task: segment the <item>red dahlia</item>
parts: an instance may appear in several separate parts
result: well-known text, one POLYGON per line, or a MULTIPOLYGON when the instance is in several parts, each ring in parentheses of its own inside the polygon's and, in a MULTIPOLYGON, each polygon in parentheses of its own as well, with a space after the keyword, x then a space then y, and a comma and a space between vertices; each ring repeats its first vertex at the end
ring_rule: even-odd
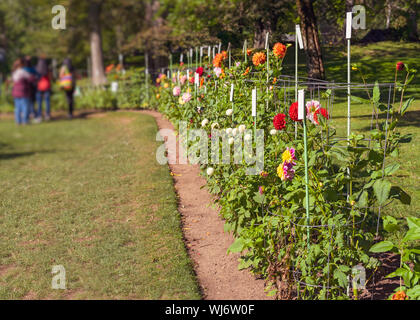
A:
POLYGON ((319 124, 318 119, 318 114, 320 113, 324 118, 329 119, 329 115, 328 111, 324 108, 319 108, 314 114, 314 119, 316 124, 319 124))
POLYGON ((198 67, 195 72, 199 74, 199 77, 201 77, 204 71, 203 67, 198 67))
POLYGON ((292 103, 289 109, 289 115, 291 119, 291 120, 296 121, 302 121, 298 119, 298 102, 293 102, 295 103, 292 103))
POLYGON ((273 124, 276 130, 283 130, 285 128, 286 124, 286 123, 285 119, 286 115, 282 113, 278 113, 273 119, 273 124))
POLYGON ((398 71, 402 71, 404 68, 404 63, 400 61, 401 62, 397 62, 396 67, 396 68, 398 71))

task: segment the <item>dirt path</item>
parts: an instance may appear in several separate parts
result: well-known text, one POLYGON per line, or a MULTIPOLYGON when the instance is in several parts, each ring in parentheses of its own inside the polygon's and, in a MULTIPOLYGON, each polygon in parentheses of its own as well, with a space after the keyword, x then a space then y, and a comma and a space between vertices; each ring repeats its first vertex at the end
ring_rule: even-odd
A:
MULTIPOLYGON (((224 233, 224 222, 218 215, 219 211, 212 207, 212 197, 205 188, 200 189, 206 182, 204 178, 199 176, 199 165, 174 164, 169 166, 174 175, 175 187, 180 200, 179 209, 182 216, 184 234, 189 254, 193 261, 195 270, 205 299, 213 300, 232 299, 244 300, 251 299, 259 300, 271 299, 264 294, 264 281, 256 278, 247 270, 238 271, 238 262, 239 254, 227 254, 227 250, 234 240, 230 234, 224 233)), ((159 129, 173 129, 172 124, 159 113, 154 111, 141 111, 155 117, 159 129)))

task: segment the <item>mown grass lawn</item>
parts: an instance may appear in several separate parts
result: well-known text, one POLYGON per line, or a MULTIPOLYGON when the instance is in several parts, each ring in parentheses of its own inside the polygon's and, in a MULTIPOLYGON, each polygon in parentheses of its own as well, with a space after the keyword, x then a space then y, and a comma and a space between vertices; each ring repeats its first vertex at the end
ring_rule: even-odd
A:
POLYGON ((170 299, 199 299, 200 295, 191 264, 183 243, 176 197, 168 167, 159 165, 155 159, 155 152, 158 145, 155 141, 156 125, 152 117, 132 112, 113 112, 69 121, 61 120, 18 128, 11 120, 0 120, 0 299, 170 299), (51 288, 53 265, 63 265, 66 271, 66 290, 55 290, 51 288))

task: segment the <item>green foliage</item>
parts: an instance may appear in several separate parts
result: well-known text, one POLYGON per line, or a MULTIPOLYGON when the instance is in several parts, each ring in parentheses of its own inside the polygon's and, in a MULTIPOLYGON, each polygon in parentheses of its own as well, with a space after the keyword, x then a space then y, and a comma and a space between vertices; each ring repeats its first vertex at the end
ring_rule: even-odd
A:
MULTIPOLYGON (((156 92, 159 96, 159 110, 167 115, 177 127, 180 120, 187 121, 188 128, 202 127, 208 135, 213 136, 212 128, 229 128, 237 131, 243 124, 247 129, 258 128, 264 129, 264 175, 247 175, 247 166, 243 159, 238 163, 202 164, 203 173, 207 179, 209 190, 214 193, 221 208, 221 214, 226 221, 225 230, 233 233, 236 239, 228 251, 242 253, 240 268, 249 267, 253 273, 263 276, 270 285, 269 291, 272 295, 277 283, 282 282, 282 289, 275 294, 284 298, 299 290, 299 298, 310 299, 347 299, 348 278, 352 276, 352 267, 361 264, 368 270, 378 267, 378 260, 368 254, 375 237, 378 208, 386 205, 393 199, 398 199, 403 203, 410 203, 410 197, 398 186, 392 184, 400 165, 385 160, 399 149, 399 144, 409 140, 409 136, 400 135, 396 130, 397 124, 402 115, 398 108, 392 109, 392 119, 386 120, 387 108, 381 108, 381 90, 378 84, 369 92, 371 99, 367 100, 375 108, 377 125, 374 129, 363 134, 352 134, 347 142, 336 138, 336 132, 322 116, 318 115, 319 124, 308 121, 309 201, 310 216, 308 221, 305 214, 304 152, 302 123, 296 123, 296 136, 293 122, 288 116, 289 105, 293 102, 278 86, 276 91, 269 89, 275 78, 281 76, 282 60, 277 58, 270 52, 270 71, 266 70, 266 64, 255 66, 251 62, 236 64, 234 60, 231 68, 226 68, 227 60, 223 64, 224 74, 216 77, 211 66, 205 66, 203 87, 195 90, 193 86, 181 85, 164 78, 159 83, 156 92), (295 174, 293 180, 281 180, 276 171, 282 163, 282 154, 287 148, 294 147, 296 156, 295 174), (279 111, 286 114, 286 128, 271 135, 273 118, 279 111), (258 87, 257 102, 257 119, 252 118, 250 110, 251 91, 253 87, 258 87), (186 104, 171 92, 176 85, 181 87, 181 95, 189 91, 193 98, 186 104), (229 101, 230 86, 234 83, 234 103, 229 101), (215 170, 210 176, 205 172, 209 166, 215 170), (298 290, 295 278, 303 285, 298 290), (231 116, 225 112, 233 108, 231 116)), ((394 248, 392 242, 384 242, 374 246, 372 251, 379 252, 394 248)), ((394 225, 391 220, 387 220, 386 229, 392 230, 394 225)), ((320 103, 325 105, 329 93, 325 92, 320 103)), ((212 142, 209 138, 205 143, 211 151, 212 142)), ((352 298, 357 299, 359 293, 355 289, 352 298)), ((219 148, 219 159, 223 155, 219 148)), ((181 70, 181 76, 185 74, 185 70, 181 70)))
POLYGON ((387 275, 387 278, 400 277, 400 286, 394 291, 404 291, 409 299, 416 300, 420 300, 420 271, 419 267, 420 259, 420 218, 412 217, 405 218, 408 226, 408 231, 403 235, 403 229, 401 226, 401 222, 390 216, 385 216, 383 219, 383 228, 388 232, 396 233, 398 236, 396 241, 384 241, 374 244, 370 249, 371 252, 383 252, 394 251, 400 255, 400 267, 393 272, 387 275), (401 279, 405 282, 403 286, 401 282, 401 279))

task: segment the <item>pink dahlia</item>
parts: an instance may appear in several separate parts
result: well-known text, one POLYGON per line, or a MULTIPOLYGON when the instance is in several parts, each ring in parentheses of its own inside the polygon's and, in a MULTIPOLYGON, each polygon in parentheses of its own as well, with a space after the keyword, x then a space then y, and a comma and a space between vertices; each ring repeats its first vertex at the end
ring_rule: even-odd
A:
POLYGON ((175 96, 179 96, 181 92, 181 90, 179 86, 175 86, 173 89, 173 95, 175 96))

